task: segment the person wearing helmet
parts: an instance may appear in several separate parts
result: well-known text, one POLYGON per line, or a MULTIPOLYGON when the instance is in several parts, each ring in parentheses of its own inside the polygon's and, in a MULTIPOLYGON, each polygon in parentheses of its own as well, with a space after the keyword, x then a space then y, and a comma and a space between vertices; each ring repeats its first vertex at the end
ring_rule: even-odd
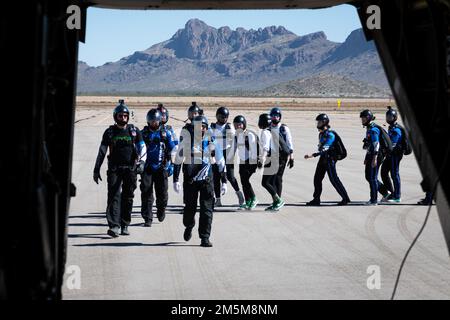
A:
POLYGON ((270 130, 271 122, 271 118, 268 113, 260 114, 258 121, 258 126, 261 131, 259 136, 260 146, 258 164, 258 169, 262 168, 266 161, 270 151, 271 141, 271 134, 270 130))
POLYGON ((146 145, 147 155, 146 161, 140 185, 141 195, 141 214, 144 220, 144 226, 151 227, 153 219, 152 209, 154 200, 153 193, 153 187, 155 190, 156 198, 157 216, 159 223, 165 219, 165 212, 168 200, 168 172, 166 169, 167 162, 174 161, 175 155, 174 151, 175 145, 171 131, 166 129, 161 125, 162 119, 162 113, 157 109, 150 109, 146 115, 147 125, 143 128, 142 133, 143 139, 146 145))
POLYGON ((188 120, 192 122, 193 118, 200 115, 203 115, 203 110, 198 106, 196 102, 192 102, 191 106, 188 109, 188 120))
POLYGON ((385 199, 389 194, 386 188, 381 181, 378 180, 378 172, 384 158, 384 154, 381 149, 380 144, 380 138, 382 128, 374 123, 375 117, 370 110, 366 109, 361 112, 360 115, 362 125, 366 128, 366 136, 363 142, 363 149, 367 150, 364 162, 365 168, 365 177, 369 184, 370 190, 370 200, 365 204, 370 205, 378 205, 378 200, 377 193, 380 192, 385 199))
MULTIPOLYGON (((178 144, 177 149, 183 144, 185 145, 185 149, 190 149, 190 143, 193 141, 194 133, 193 119, 201 114, 201 110, 199 106, 198 106, 196 102, 192 102, 191 106, 188 108, 187 112, 188 118, 185 122, 187 123, 182 127, 178 144)), ((174 164, 174 173, 178 171, 178 172, 185 168, 181 166, 180 161, 182 150, 176 150, 177 160, 174 164)), ((175 175, 174 175, 173 186, 174 189, 178 194, 181 189, 181 185, 178 180, 175 180, 175 175)), ((186 188, 184 186, 183 191, 183 204, 187 203, 186 202, 186 196, 185 192, 186 188)))
MULTIPOLYGON (((178 138, 173 127, 167 123, 169 119, 169 110, 165 107, 164 107, 162 103, 159 103, 157 108, 161 113, 161 126, 162 126, 164 130, 166 130, 170 131, 172 138, 173 141, 175 145, 175 149, 173 151, 175 154, 179 142, 178 138)), ((169 177, 173 174, 174 168, 174 164, 172 161, 168 161, 166 165, 166 169, 168 172, 169 177)))
MULTIPOLYGON (((238 199, 239 207, 245 204, 244 196, 240 189, 234 173, 234 152, 232 152, 232 146, 235 133, 234 127, 228 122, 230 112, 229 112, 228 108, 222 106, 217 109, 216 114, 216 122, 211 124, 211 128, 212 134, 217 143, 220 147, 216 150, 218 159, 224 158, 226 162, 226 171, 227 179, 235 191, 238 199)), ((220 194, 220 189, 221 183, 219 166, 213 165, 215 197, 216 195, 215 207, 219 207, 222 206, 220 194)))
MULTIPOLYGON (((208 131, 209 127, 207 118, 204 116, 197 116, 192 119, 192 124, 194 131, 192 135, 180 140, 180 147, 178 151, 179 158, 176 162, 183 166, 183 187, 185 206, 183 213, 183 223, 185 227, 184 236, 184 241, 189 241, 192 235, 192 231, 195 225, 195 217, 198 199, 200 203, 200 211, 198 231, 202 247, 213 247, 209 239, 210 237, 213 216, 214 198, 214 194, 212 164, 216 162, 215 155, 215 145, 212 137, 208 131), (189 143, 185 142, 190 139, 189 143)), ((176 169, 174 173, 174 180, 178 184, 180 170, 176 169)), ((222 175, 226 182, 225 172, 225 165, 223 161, 221 162, 222 175)), ((226 193, 227 189, 225 181, 222 185, 222 194, 226 193)), ((174 190, 179 193, 179 188, 174 190)))
POLYGON ((270 129, 271 125, 271 119, 270 114, 264 113, 259 115, 258 122, 258 126, 260 130, 260 134, 259 138, 260 144, 260 150, 258 164, 257 162, 258 169, 264 168, 261 184, 269 193, 274 201, 278 196, 275 184, 273 172, 270 172, 270 152, 272 141, 271 142, 272 137, 270 129))
POLYGON ((130 112, 123 100, 119 100, 119 105, 114 109, 113 116, 115 123, 105 130, 99 149, 94 169, 93 178, 98 185, 98 180, 102 180, 100 173, 100 169, 109 148, 107 178, 108 190, 106 214, 109 227, 107 234, 113 237, 118 237, 120 229, 122 235, 129 235, 128 227, 131 221, 131 213, 133 204, 134 192, 136 188, 137 180, 137 173, 143 169, 146 158, 146 148, 141 133, 138 128, 128 122, 129 120, 130 112))
POLYGON ((169 111, 162 103, 158 103, 157 110, 160 111, 161 115, 161 124, 164 128, 168 130, 172 133, 172 137, 175 144, 178 145, 179 142, 174 129, 170 124, 169 126, 168 122, 170 117, 169 115, 169 111))
POLYGON ((239 115, 234 118, 233 123, 236 133, 234 140, 234 151, 237 154, 240 161, 239 168, 239 173, 245 199, 245 203, 240 206, 241 209, 253 210, 258 203, 256 196, 250 181, 251 176, 257 171, 259 153, 258 136, 252 131, 247 129, 247 122, 244 116, 239 115))
POLYGON ((270 189, 270 185, 274 186, 276 191, 276 196, 273 194, 273 204, 265 209, 268 211, 278 211, 284 206, 285 202, 281 197, 283 184, 283 176, 286 165, 288 165, 291 169, 294 165, 294 160, 293 153, 294 149, 292 137, 290 130, 287 125, 281 123, 282 115, 281 108, 275 107, 270 110, 271 124, 270 129, 272 137, 271 141, 273 142, 271 146, 270 155, 273 163, 278 162, 278 167, 271 177, 266 177, 266 184, 270 189), (277 161, 274 162, 275 156, 277 161))
POLYGON ((350 201, 346 190, 338 176, 336 170, 336 145, 339 141, 339 138, 336 132, 330 130, 329 118, 327 114, 323 113, 317 116, 316 119, 317 124, 316 126, 319 132, 319 137, 318 152, 309 155, 305 155, 304 158, 307 159, 320 156, 316 169, 314 177, 314 187, 313 200, 307 203, 308 206, 319 206, 321 202, 320 198, 322 191, 322 183, 326 172, 333 186, 342 198, 338 205, 347 205, 350 201))
POLYGON ((381 167, 381 176, 383 183, 391 194, 386 198, 382 199, 385 201, 398 203, 401 202, 401 183, 399 171, 400 162, 403 156, 403 130, 397 122, 398 116, 397 111, 390 106, 389 105, 386 114, 386 121, 389 125, 388 133, 393 145, 393 151, 387 155, 381 167), (389 175, 390 174, 392 178, 392 183, 389 175))

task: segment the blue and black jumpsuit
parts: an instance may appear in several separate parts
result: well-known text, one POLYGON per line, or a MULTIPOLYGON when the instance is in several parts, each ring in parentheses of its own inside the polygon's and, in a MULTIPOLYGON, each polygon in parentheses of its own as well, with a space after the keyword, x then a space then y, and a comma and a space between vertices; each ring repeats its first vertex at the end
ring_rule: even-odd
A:
POLYGON ((338 176, 336 170, 336 160, 333 156, 333 145, 336 139, 335 135, 331 130, 326 130, 319 134, 319 139, 318 152, 313 154, 314 157, 320 156, 316 169, 314 177, 314 192, 313 196, 314 200, 320 202, 320 199, 322 191, 322 182, 326 172, 333 186, 341 197, 344 202, 350 202, 350 200, 346 190, 338 176))
POLYGON ((381 177, 383 182, 387 189, 392 195, 396 199, 400 199, 401 195, 401 183, 399 171, 399 166, 403 156, 402 135, 402 130, 395 124, 390 126, 388 133, 393 145, 393 151, 387 155, 385 159, 381 168, 381 177), (392 179, 392 183, 389 174, 390 173, 392 179))
POLYGON ((366 136, 365 141, 363 148, 367 150, 365 158, 365 179, 369 182, 370 190, 370 202, 374 203, 377 202, 377 193, 378 191, 384 196, 388 194, 388 192, 386 188, 381 181, 378 180, 378 175, 379 169, 384 159, 384 155, 380 147, 380 131, 373 122, 367 128, 366 136), (377 165, 372 169, 372 163, 373 157, 377 157, 377 165))
MULTIPOLYGON (((198 227, 199 236, 202 240, 206 240, 210 237, 213 215, 213 210, 215 197, 214 193, 212 164, 210 160, 218 146, 214 143, 214 139, 211 135, 211 132, 206 133, 201 139, 193 139, 193 131, 190 145, 188 141, 189 137, 180 137, 180 143, 178 151, 179 156, 184 157, 190 153, 190 159, 184 158, 182 166, 183 176, 183 194, 185 207, 183 213, 183 223, 186 228, 193 228, 195 225, 195 214, 197 210, 197 202, 200 201, 200 205, 199 228, 198 227)), ((219 162, 222 178, 226 183, 226 177, 225 160, 219 162)), ((174 174, 174 182, 178 182, 180 173, 180 164, 176 164, 174 174)), ((188 133, 192 132, 188 128, 188 133)))
POLYGON ((175 148, 173 137, 171 132, 163 127, 153 130, 146 126, 142 131, 143 139, 146 145, 147 155, 144 171, 141 176, 142 177, 140 186, 141 194, 141 214, 145 222, 152 222, 153 215, 152 210, 154 198, 153 193, 153 188, 155 189, 156 197, 157 216, 160 217, 164 215, 168 200, 168 178, 169 174, 167 166, 171 155, 175 148))

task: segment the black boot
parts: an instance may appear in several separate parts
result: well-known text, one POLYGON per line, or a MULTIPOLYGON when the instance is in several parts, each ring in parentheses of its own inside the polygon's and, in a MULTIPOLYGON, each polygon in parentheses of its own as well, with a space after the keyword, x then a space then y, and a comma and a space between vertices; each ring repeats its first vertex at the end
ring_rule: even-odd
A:
POLYGON ((146 220, 144 223, 144 227, 151 227, 152 225, 152 221, 150 220, 146 220))
POLYGON ((320 206, 320 202, 321 204, 320 200, 316 199, 314 199, 306 203, 306 206, 320 206))
POLYGON ((184 232, 184 239, 185 241, 189 241, 191 239, 192 235, 192 228, 186 228, 184 232))
POLYGON ((200 246, 205 247, 210 247, 214 246, 212 244, 209 240, 210 239, 202 239, 201 242, 200 246))
POLYGON ((165 218, 165 209, 159 210, 158 208, 157 213, 157 217, 159 222, 163 222, 165 218))
POLYGON ((336 204, 339 206, 344 206, 349 204, 350 203, 350 199, 344 199, 336 204))
POLYGON ((119 229, 118 227, 115 227, 108 229, 107 234, 112 237, 115 238, 119 237, 119 229))

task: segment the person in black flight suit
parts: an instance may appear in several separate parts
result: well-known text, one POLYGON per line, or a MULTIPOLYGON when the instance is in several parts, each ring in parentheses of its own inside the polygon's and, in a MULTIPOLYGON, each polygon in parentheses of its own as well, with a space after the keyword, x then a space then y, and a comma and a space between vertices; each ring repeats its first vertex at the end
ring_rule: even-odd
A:
MULTIPOLYGON (((184 138, 185 142, 180 141, 179 155, 182 159, 177 161, 177 163, 183 163, 183 186, 185 198, 185 206, 183 214, 183 223, 185 227, 184 236, 184 241, 190 241, 192 234, 192 230, 195 225, 195 214, 197 210, 197 204, 199 196, 200 198, 200 209, 199 226, 198 230, 201 241, 201 246, 206 247, 212 247, 212 243, 209 241, 213 216, 214 196, 212 165, 216 161, 214 152, 217 146, 214 143, 212 135, 208 130, 208 120, 203 116, 196 116, 191 124, 194 128, 190 139, 190 143, 186 143, 187 137, 184 138)), ((177 164, 174 174, 174 181, 178 182, 180 171, 177 164)), ((221 161, 221 170, 223 176, 225 176, 225 161, 221 161)), ((226 182, 222 184, 222 195, 227 192, 226 182)))
MULTIPOLYGON (((198 116, 203 112, 196 102, 192 102, 192 105, 188 109, 188 119, 184 122, 187 122, 183 127, 181 131, 177 148, 176 153, 177 157, 174 166, 174 171, 173 188, 176 193, 180 193, 181 187, 180 182, 175 177, 175 172, 180 171, 182 167, 180 159, 182 158, 182 145, 190 146, 189 144, 193 138, 194 134, 194 130, 193 119, 198 116)), ((187 186, 185 181, 183 181, 183 204, 186 205, 186 190, 187 186)), ((180 212, 183 213, 184 209, 180 212)), ((184 172, 184 166, 183 169, 184 172)))
POLYGON ((337 204, 340 205, 347 205, 350 201, 346 190, 338 176, 336 170, 336 163, 337 159, 336 156, 337 148, 336 144, 339 143, 337 133, 330 130, 329 117, 323 113, 316 116, 317 128, 319 131, 319 139, 318 152, 309 155, 305 155, 304 158, 307 159, 320 156, 316 169, 314 177, 314 189, 313 200, 307 203, 308 206, 319 206, 321 202, 320 198, 322 191, 322 182, 326 172, 327 173, 331 183, 338 193, 342 198, 342 201, 337 204))
POLYGON ((142 172, 145 164, 146 152, 145 144, 138 128, 133 125, 128 123, 130 112, 123 100, 119 100, 119 105, 114 109, 113 116, 115 123, 105 130, 98 153, 94 169, 93 178, 96 183, 101 180, 100 169, 109 147, 107 178, 108 190, 106 215, 109 227, 107 234, 113 237, 118 237, 121 228, 121 235, 129 235, 128 227, 131 221, 131 213, 133 204, 134 192, 136 188, 137 180, 137 174, 142 172))

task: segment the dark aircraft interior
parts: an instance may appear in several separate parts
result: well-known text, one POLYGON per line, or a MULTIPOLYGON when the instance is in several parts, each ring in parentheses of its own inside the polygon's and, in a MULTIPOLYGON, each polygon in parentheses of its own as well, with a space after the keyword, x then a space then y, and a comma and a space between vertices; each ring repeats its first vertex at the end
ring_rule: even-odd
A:
POLYGON ((72 162, 78 52, 79 43, 85 40, 87 7, 93 6, 106 8, 162 10, 167 9, 316 9, 347 3, 356 7, 367 40, 374 40, 396 102, 401 114, 423 177, 422 190, 433 192, 447 246, 450 250, 450 170, 449 151, 450 137, 447 133, 450 121, 450 0, 370 0, 362 1, 318 0, 224 0, 220 1, 206 0, 189 1, 171 0, 69 0, 52 1, 46 0, 33 0, 28 2, 10 1, 3 5, 0 29, 3 125, 2 154, 0 165, 4 184, 0 247, 0 299, 62 300, 61 290, 66 259, 67 225, 71 197, 76 196, 76 186, 72 184, 72 162), (76 4, 81 10, 81 28, 71 30, 66 27, 67 7, 76 4), (381 13, 381 28, 369 29, 367 22, 371 14, 366 8, 377 4, 381 13))

